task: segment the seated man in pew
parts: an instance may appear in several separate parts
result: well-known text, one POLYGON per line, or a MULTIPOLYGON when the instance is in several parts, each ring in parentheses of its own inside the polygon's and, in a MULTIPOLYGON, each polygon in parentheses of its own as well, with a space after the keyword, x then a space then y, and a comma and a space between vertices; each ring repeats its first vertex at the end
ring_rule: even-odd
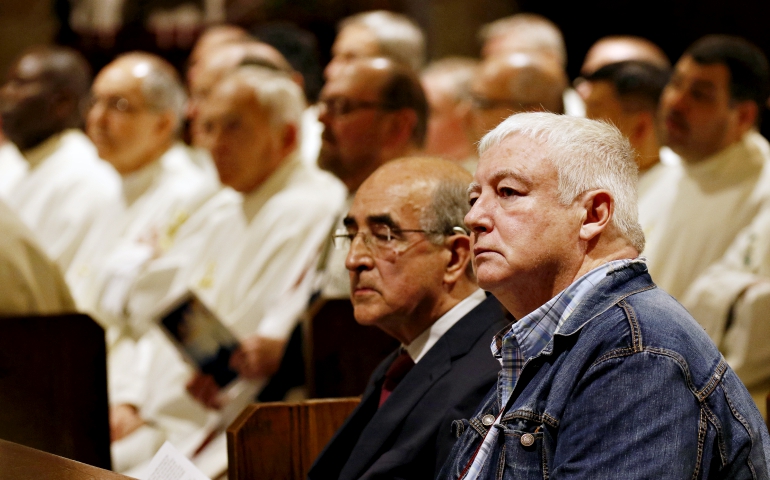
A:
POLYGON ((335 234, 335 242, 349 250, 346 260, 356 321, 366 325, 375 325, 401 342, 402 346, 382 362, 373 374, 360 404, 322 452, 309 473, 310 479, 407 478, 433 478, 453 445, 452 421, 473 411, 487 389, 496 381, 500 366, 489 352, 489 338, 507 324, 500 305, 476 286, 470 263, 470 240, 463 226, 463 218, 468 209, 465 192, 472 176, 461 167, 445 160, 426 158, 408 158, 391 162, 381 167, 362 184, 344 221, 345 229, 335 234))

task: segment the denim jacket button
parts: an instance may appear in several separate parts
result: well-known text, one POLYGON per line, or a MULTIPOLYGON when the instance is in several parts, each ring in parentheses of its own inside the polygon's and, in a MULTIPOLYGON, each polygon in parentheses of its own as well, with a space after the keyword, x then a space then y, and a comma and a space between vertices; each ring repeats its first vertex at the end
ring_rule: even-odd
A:
POLYGON ((495 418, 492 414, 488 414, 483 416, 481 420, 483 425, 487 426, 491 426, 494 422, 495 418))
POLYGON ((521 436, 520 440, 521 444, 525 447, 529 447, 533 445, 535 441, 534 437, 531 433, 526 433, 521 436))

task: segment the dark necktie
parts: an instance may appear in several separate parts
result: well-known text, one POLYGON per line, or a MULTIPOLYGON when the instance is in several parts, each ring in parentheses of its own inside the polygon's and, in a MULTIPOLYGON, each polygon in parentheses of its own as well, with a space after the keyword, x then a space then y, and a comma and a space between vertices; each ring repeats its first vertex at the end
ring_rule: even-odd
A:
POLYGON ((382 385, 379 403, 379 407, 383 404, 398 384, 406 375, 411 369, 415 365, 408 353, 404 349, 401 354, 395 359, 386 372, 384 381, 382 385))

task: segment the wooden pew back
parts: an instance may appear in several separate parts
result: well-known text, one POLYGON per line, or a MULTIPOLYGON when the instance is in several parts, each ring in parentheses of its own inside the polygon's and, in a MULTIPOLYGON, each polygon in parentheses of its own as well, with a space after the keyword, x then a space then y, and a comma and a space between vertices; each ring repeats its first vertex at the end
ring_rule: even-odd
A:
POLYGON ((301 402, 281 402, 253 404, 246 408, 227 430, 228 460, 228 479, 233 480, 262 479, 291 480, 305 479, 312 464, 336 431, 359 403, 360 398, 310 400, 301 402))

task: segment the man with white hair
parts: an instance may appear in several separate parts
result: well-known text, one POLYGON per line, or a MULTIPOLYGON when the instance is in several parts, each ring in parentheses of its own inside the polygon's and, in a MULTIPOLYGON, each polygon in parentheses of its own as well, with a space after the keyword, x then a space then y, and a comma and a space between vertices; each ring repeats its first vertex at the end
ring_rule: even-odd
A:
MULTIPOLYGON (((257 392, 277 369, 284 348, 295 323, 281 314, 280 298, 299 281, 322 245, 344 198, 344 188, 335 178, 301 162, 298 149, 304 100, 302 89, 287 75, 254 66, 238 68, 215 87, 200 111, 203 132, 212 139, 210 147, 221 182, 228 187, 210 199, 177 230, 174 243, 165 254, 152 261, 133 285, 125 308, 135 335, 148 331, 136 346, 141 356, 136 369, 126 377, 119 395, 124 404, 133 405, 138 414, 124 423, 145 431, 159 425, 168 429, 155 435, 151 449, 159 447, 164 435, 178 445, 186 444, 191 455, 207 435, 180 435, 170 422, 160 425, 155 415, 172 415, 176 406, 186 406, 191 398, 185 386, 203 406, 220 407, 220 388, 213 379, 182 364, 178 353, 150 322, 158 309, 191 289, 240 340, 240 349, 233 355, 230 366, 257 392)), ((217 450, 220 465, 226 465, 226 452, 217 450)), ((196 416, 196 422, 206 423, 206 417, 196 416)), ((193 411, 189 406, 182 414, 193 411)))
POLYGON ((745 388, 708 337, 682 306, 654 284, 639 253, 644 249, 644 236, 636 217, 636 167, 633 149, 617 129, 603 122, 545 113, 528 113, 511 116, 481 140, 479 165, 469 191, 471 209, 464 220, 472 232, 473 264, 480 287, 491 292, 518 320, 495 336, 491 349, 503 368, 496 385, 471 419, 455 422, 459 438, 438 479, 604 478, 766 478, 770 472, 770 434, 745 388))
MULTIPOLYGON (((483 59, 519 52, 539 54, 549 58, 565 72, 567 65, 567 51, 563 36, 558 26, 550 20, 540 15, 531 13, 521 13, 499 19, 482 27, 479 32, 479 38, 483 44, 481 53, 483 59)), ((570 115, 584 116, 584 107, 578 93, 566 87, 563 92, 564 112, 570 115)))
POLYGON ((120 57, 106 66, 96 78, 92 90, 92 105, 87 117, 87 132, 101 157, 112 165, 121 177, 121 202, 96 222, 81 246, 67 273, 67 279, 80 310, 89 312, 97 319, 117 310, 119 316, 132 280, 146 262, 158 255, 173 241, 174 231, 205 201, 217 191, 218 185, 198 166, 201 162, 194 158, 203 154, 186 147, 177 139, 184 116, 186 97, 182 83, 172 66, 159 57, 145 53, 130 53, 120 57))
POLYGON ((0 90, 0 111, 3 132, 23 155, 27 170, 6 196, 8 204, 34 233, 43 249, 62 269, 66 270, 93 222, 119 200, 119 178, 111 167, 99 159, 93 145, 80 129, 82 125, 82 109, 89 91, 91 80, 90 69, 83 56, 70 48, 38 46, 25 51, 11 67, 6 81, 0 90))
POLYGON ((337 37, 332 47, 332 59, 324 71, 324 75, 327 80, 336 75, 344 65, 357 58, 385 57, 410 68, 415 72, 419 72, 423 65, 426 55, 424 34, 420 28, 415 22, 404 15, 382 10, 361 13, 344 19, 339 24, 337 37))

